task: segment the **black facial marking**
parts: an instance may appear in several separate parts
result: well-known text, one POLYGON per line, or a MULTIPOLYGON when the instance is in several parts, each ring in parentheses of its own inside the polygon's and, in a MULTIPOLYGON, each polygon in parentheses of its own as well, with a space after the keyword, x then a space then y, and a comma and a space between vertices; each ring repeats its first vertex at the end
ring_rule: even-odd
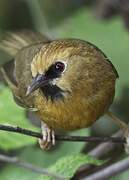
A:
MULTIPOLYGON (((50 83, 42 87, 40 87, 40 88, 44 95, 45 95, 46 99, 50 99, 49 98, 53 101, 62 99, 61 100, 65 99, 64 98, 63 93, 64 91, 56 85, 54 85, 50 83)), ((45 73, 46 80, 47 79, 49 79, 51 81, 55 79, 60 77, 62 74, 62 73, 65 69, 65 64, 62 62, 59 61, 57 62, 49 67, 49 68, 45 73)))
POLYGON ((63 92, 62 94, 63 90, 58 87, 59 86, 48 84, 50 85, 47 85, 43 87, 40 88, 47 100, 50 98, 52 101, 59 100, 61 99, 62 101, 64 99, 63 92))
POLYGON ((46 73, 45 72, 46 77, 51 79, 58 78, 60 77, 65 68, 65 64, 62 62, 56 62, 55 64, 51 65, 46 73))

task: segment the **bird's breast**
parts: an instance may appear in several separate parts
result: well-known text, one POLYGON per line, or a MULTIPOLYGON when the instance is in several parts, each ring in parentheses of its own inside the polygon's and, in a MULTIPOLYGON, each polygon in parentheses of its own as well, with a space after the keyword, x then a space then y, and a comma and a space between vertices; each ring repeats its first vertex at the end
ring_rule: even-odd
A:
POLYGON ((50 99, 46 100, 46 98, 42 96, 39 96, 39 95, 35 97, 35 105, 38 110, 37 114, 40 118, 43 121, 50 127, 54 129, 73 130, 74 130, 87 127, 94 123, 100 116, 104 113, 111 103, 113 98, 113 95, 109 94, 111 95, 105 94, 105 96, 104 96, 100 94, 95 97, 91 98, 87 97, 83 97, 80 95, 72 96, 72 95, 68 98, 63 100, 53 101, 50 99))

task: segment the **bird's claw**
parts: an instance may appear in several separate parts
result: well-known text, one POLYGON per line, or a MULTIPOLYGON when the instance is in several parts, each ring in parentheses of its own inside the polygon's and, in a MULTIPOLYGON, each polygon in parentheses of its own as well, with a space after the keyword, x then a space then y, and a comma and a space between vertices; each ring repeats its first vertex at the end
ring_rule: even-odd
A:
POLYGON ((41 149, 45 150, 49 150, 51 147, 55 145, 55 134, 54 130, 52 130, 48 127, 44 127, 42 128, 42 132, 43 138, 38 140, 40 141, 39 142, 41 149))

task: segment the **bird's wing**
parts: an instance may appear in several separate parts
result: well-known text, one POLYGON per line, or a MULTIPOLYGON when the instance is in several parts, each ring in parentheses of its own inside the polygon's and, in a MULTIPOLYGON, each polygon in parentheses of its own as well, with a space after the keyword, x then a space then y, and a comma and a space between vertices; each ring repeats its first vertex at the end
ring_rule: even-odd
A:
POLYGON ((20 30, 22 31, 7 32, 4 34, 3 35, 0 40, 0 50, 3 51, 8 54, 12 56, 13 57, 15 56, 18 51, 24 47, 25 47, 32 44, 42 42, 46 42, 50 39, 48 38, 44 35, 43 35, 38 32, 34 32, 30 30, 20 30))
POLYGON ((31 75, 30 68, 28 70, 29 64, 30 64, 32 59, 31 58, 36 51, 37 51, 39 46, 38 44, 41 44, 49 41, 49 39, 45 36, 37 32, 35 32, 28 30, 21 30, 23 31, 15 32, 11 32, 5 33, 5 34, 0 41, 0 50, 7 54, 11 56, 12 58, 9 59, 7 63, 5 63, 2 67, 4 74, 5 80, 8 80, 7 84, 8 84, 11 89, 15 100, 17 104, 23 107, 28 106, 26 107, 30 107, 32 104, 31 100, 26 103, 22 97, 24 94, 25 89, 28 83, 31 79, 31 75), (11 67, 13 68, 9 68, 9 67, 11 67), (10 69, 12 70, 10 71, 9 69, 10 69), (37 45, 32 45, 35 44, 37 45))
POLYGON ((102 50, 98 48, 98 47, 91 43, 87 41, 86 40, 87 44, 88 44, 94 47, 96 50, 101 52, 105 58, 110 64, 113 70, 116 75, 117 78, 119 78, 119 75, 116 69, 112 63, 102 50))
MULTIPOLYGON (((17 53, 18 55, 20 51, 26 47, 28 46, 32 46, 37 43, 44 42, 44 43, 50 41, 47 37, 37 32, 34 32, 30 30, 21 30, 23 31, 12 32, 8 32, 4 34, 0 41, 0 50, 11 56, 13 58, 9 58, 7 63, 7 60, 6 63, 2 65, 4 69, 5 73, 7 73, 8 77, 11 77, 10 80, 13 80, 18 78, 12 76, 15 76, 13 72, 15 69, 14 63, 15 64, 20 67, 18 67, 17 74, 15 75, 21 76, 21 71, 25 70, 27 68, 23 66, 25 66, 30 63, 31 59, 32 58, 23 58, 26 56, 22 56, 22 58, 15 59, 17 53), (11 72, 9 70, 10 68, 11 72), (26 62, 23 61, 25 60, 26 62), (17 62, 14 62, 15 61, 17 62)), ((33 51, 29 53, 33 55, 34 50, 32 50, 33 48, 30 50, 33 51)), ((24 52, 26 54, 27 54, 25 49, 24 52)))

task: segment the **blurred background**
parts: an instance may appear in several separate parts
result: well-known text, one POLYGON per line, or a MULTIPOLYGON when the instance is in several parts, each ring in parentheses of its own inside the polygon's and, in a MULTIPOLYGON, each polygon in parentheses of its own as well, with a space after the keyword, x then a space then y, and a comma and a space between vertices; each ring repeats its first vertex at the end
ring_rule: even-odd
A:
MULTIPOLYGON (((67 38, 76 38, 83 39, 92 43, 99 47, 107 56, 112 62, 118 71, 119 77, 117 81, 116 92, 115 99, 111 109, 118 117, 127 122, 129 119, 129 80, 128 76, 129 70, 129 0, 59 0, 10 0, 0 0, 0 36, 2 37, 5 32, 8 31, 27 29, 38 31, 52 39, 67 38)), ((0 152, 9 155, 14 155, 33 164, 45 167, 49 167, 62 157, 72 154, 81 152, 86 153, 95 146, 94 145, 83 143, 73 143, 69 142, 63 143, 64 142, 57 143, 57 146, 48 152, 41 151, 37 144, 37 141, 33 138, 12 134, 5 132, 0 132, 0 152)), ((0 88, 0 124, 9 124, 16 125, 30 129, 38 130, 38 125, 37 120, 35 123, 35 117, 19 107, 14 103, 10 92, 6 86, 5 87, 1 81, 0 88)), ((39 174, 34 173, 24 169, 0 162, 0 179, 9 180, 13 180, 18 178, 22 180, 39 178, 39 174)), ((110 135, 116 132, 117 128, 109 118, 103 117, 90 128, 81 130, 72 133, 70 134, 83 135, 95 135, 97 136, 110 135)), ((9 61, 9 57, 1 52, 0 55, 0 65, 9 61)), ((118 155, 124 156, 120 148, 114 150, 117 155, 117 157, 114 157, 114 153, 111 154, 112 159, 119 160, 118 155)), ((116 177, 118 178, 128 179, 129 173, 126 172, 116 177)), ((8 66, 8 71, 10 71, 10 66, 8 66)), ((115 177, 111 179, 117 178, 115 177)))

